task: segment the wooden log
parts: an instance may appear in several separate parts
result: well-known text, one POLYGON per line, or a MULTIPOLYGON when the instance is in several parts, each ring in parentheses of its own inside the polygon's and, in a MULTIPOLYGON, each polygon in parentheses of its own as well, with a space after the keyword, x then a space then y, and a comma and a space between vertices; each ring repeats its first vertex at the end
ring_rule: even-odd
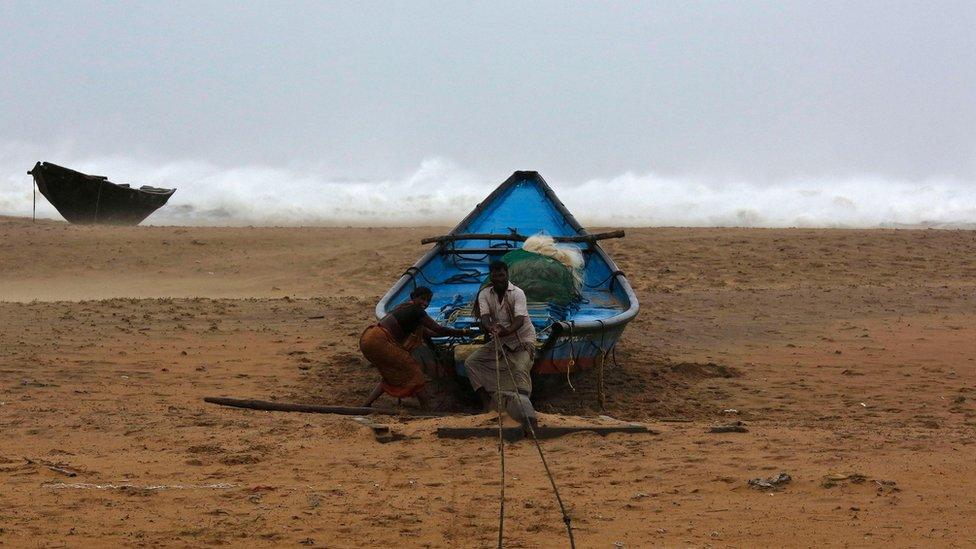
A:
MULTIPOLYGON (((499 240, 520 241, 524 242, 529 237, 520 234, 471 233, 467 234, 444 235, 440 236, 423 238, 421 244, 449 242, 461 240, 499 240)), ((625 236, 624 230, 616 230, 607 232, 584 235, 568 236, 557 236, 553 237, 554 241, 563 243, 568 242, 583 243, 613 238, 621 238, 625 236)))
MULTIPOLYGON (((513 247, 495 248, 461 248, 445 247, 439 252, 443 254, 449 254, 458 256, 475 255, 502 255, 517 249, 513 247)), ((584 248, 579 251, 585 254, 589 254, 593 251, 589 248, 584 248)))
MULTIPOLYGON (((204 402, 234 407, 268 411, 302 412, 361 416, 374 414, 397 415, 406 415, 397 410, 367 407, 329 406, 265 401, 250 399, 240 399, 220 397, 205 397, 204 402)), ((439 417, 446 414, 439 414, 425 413, 423 417, 439 417)))
MULTIPOLYGON (((633 424, 612 426, 589 426, 585 425, 563 426, 540 426, 534 429, 537 439, 545 439, 554 438, 578 432, 592 432, 604 436, 611 433, 634 433, 657 434, 659 432, 648 429, 645 425, 633 424)), ((435 433, 439 438, 460 439, 488 437, 495 437, 499 434, 497 427, 439 427, 435 433)), ((503 438, 509 442, 523 439, 526 435, 522 427, 504 427, 503 431, 503 438)))

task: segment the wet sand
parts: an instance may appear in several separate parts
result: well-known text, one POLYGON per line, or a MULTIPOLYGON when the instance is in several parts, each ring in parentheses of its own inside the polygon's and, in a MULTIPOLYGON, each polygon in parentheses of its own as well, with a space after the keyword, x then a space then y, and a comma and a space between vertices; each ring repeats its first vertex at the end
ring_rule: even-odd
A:
MULTIPOLYGON (((377 416, 406 438, 383 444, 350 417, 241 410, 204 404, 205 395, 328 404, 358 405, 378 378, 357 352, 356 342, 382 292, 425 250, 418 240, 446 229, 78 227, 56 222, 0 218, 0 544, 12 546, 168 545, 268 545, 454 547, 494 546, 497 537, 498 453, 493 439, 441 440, 432 434, 439 425, 491 425, 488 415, 417 420, 377 416)), ((576 434, 544 442, 544 449, 571 514, 578 547, 712 546, 973 546, 976 534, 976 232, 928 230, 780 230, 647 228, 604 245, 635 286, 643 308, 618 345, 616 365, 606 369, 606 409, 599 410, 595 375, 574 380, 575 389, 537 403, 546 423, 559 424, 602 414, 645 423, 658 434, 576 434), (793 480, 776 491, 757 490, 747 480, 783 472, 793 480), (711 425, 744 421, 745 433, 708 433, 711 425)), ((534 448, 526 440, 507 447, 507 547, 566 547, 565 530, 534 448)))

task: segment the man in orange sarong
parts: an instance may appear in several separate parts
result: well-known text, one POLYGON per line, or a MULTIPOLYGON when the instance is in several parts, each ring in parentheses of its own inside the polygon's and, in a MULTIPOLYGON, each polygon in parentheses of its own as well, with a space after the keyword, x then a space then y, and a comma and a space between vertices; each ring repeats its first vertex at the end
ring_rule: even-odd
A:
POLYGON ((384 392, 396 398, 417 397, 423 409, 431 409, 429 395, 425 388, 426 381, 421 364, 410 352, 422 343, 421 333, 426 330, 435 335, 460 336, 472 336, 473 332, 467 329, 459 330, 439 325, 425 312, 434 294, 428 287, 420 286, 411 291, 410 300, 398 306, 374 325, 367 328, 362 334, 359 344, 363 355, 379 370, 382 380, 371 393, 362 406, 370 407, 384 392))

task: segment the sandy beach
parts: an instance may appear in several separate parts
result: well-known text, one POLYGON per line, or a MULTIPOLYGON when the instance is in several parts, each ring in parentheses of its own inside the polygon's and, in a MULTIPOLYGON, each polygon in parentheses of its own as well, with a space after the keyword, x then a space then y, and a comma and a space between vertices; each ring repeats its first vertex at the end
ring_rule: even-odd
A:
MULTIPOLYGON (((371 430, 345 416, 241 410, 204 403, 206 395, 357 406, 379 377, 358 353, 357 340, 380 296, 425 249, 420 238, 444 233, 445 228, 275 228, 83 227, 52 221, 0 217, 0 545, 13 547, 148 546, 491 547, 497 540, 499 477, 497 446, 493 439, 443 440, 433 434, 438 426, 492 425, 491 415, 414 420, 377 416, 403 437, 380 444, 371 430)), ((545 425, 602 415, 646 424, 655 434, 574 434, 542 443, 574 525, 578 547, 933 546, 973 547, 976 534, 976 232, 957 230, 837 230, 638 228, 604 246, 628 276, 640 299, 641 315, 627 327, 606 377, 607 407, 599 410, 595 375, 575 379, 574 388, 536 403, 545 425), (792 481, 772 491, 753 488, 748 480, 788 472, 792 481), (711 426, 742 421, 747 432, 710 433, 711 426)), ((565 529, 533 444, 522 440, 507 447, 506 546, 567 547, 565 529)), ((386 396, 377 405, 397 406, 386 396)))

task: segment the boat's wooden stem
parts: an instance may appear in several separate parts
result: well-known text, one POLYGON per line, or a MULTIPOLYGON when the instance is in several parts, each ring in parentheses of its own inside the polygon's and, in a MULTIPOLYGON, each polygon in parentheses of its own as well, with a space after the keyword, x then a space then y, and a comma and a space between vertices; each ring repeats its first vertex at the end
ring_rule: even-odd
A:
MULTIPOLYGON (((468 234, 454 234, 423 238, 421 244, 449 242, 461 240, 495 240, 526 241, 529 237, 519 234, 470 233, 468 234)), ((584 235, 570 236, 557 236, 553 237, 555 242, 591 243, 595 241, 614 238, 621 238, 625 236, 624 230, 616 230, 607 232, 584 235)))

